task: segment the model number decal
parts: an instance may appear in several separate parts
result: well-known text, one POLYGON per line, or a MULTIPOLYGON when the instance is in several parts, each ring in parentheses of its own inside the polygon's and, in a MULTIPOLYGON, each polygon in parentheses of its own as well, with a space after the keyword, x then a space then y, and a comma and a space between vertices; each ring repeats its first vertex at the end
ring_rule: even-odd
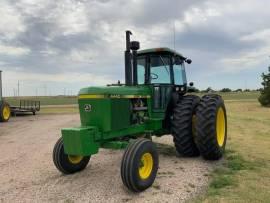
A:
POLYGON ((85 112, 91 112, 92 111, 92 107, 91 104, 85 104, 84 107, 85 112))
POLYGON ((108 96, 111 98, 120 98, 121 96, 117 94, 112 94, 108 96))

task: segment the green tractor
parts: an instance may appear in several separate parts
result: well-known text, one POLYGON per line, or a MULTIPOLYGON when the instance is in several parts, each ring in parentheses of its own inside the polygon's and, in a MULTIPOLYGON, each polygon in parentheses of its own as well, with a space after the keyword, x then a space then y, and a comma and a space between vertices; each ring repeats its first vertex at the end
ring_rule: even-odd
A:
POLYGON ((78 98, 81 126, 76 128, 68 128, 62 129, 62 137, 56 142, 53 152, 53 160, 57 169, 64 174, 71 174, 83 170, 87 165, 92 155, 97 154, 100 148, 118 149, 125 148, 121 164, 121 177, 124 184, 130 191, 139 192, 145 190, 153 184, 158 170, 159 162, 157 148, 150 137, 172 134, 176 150, 181 156, 192 157, 201 155, 208 160, 218 160, 223 156, 227 137, 227 127, 226 110, 221 96, 212 94, 200 97, 186 93, 193 91, 192 82, 188 87, 185 70, 185 63, 191 64, 191 60, 177 52, 168 48, 157 48, 138 51, 140 47, 139 41, 130 41, 131 32, 126 30, 125 73, 125 84, 115 84, 104 87, 90 87, 82 88, 79 92, 78 98))
POLYGON ((4 100, 2 96, 2 72, 0 69, 0 122, 7 122, 9 119, 11 115, 11 110, 9 104, 6 102, 4 100))

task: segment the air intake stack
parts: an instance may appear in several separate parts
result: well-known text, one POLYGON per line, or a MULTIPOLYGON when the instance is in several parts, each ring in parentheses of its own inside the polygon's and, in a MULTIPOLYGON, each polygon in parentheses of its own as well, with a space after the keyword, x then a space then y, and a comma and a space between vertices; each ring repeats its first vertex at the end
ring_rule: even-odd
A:
POLYGON ((125 61, 125 84, 128 86, 137 85, 137 51, 140 47, 140 43, 138 41, 134 41, 130 42, 130 35, 132 35, 131 31, 126 31, 126 42, 125 61), (132 54, 131 52, 132 49, 132 54))
POLYGON ((130 50, 130 35, 131 35, 133 34, 129 31, 126 31, 126 43, 125 60, 125 84, 128 86, 132 85, 132 71, 131 58, 132 58, 130 50))

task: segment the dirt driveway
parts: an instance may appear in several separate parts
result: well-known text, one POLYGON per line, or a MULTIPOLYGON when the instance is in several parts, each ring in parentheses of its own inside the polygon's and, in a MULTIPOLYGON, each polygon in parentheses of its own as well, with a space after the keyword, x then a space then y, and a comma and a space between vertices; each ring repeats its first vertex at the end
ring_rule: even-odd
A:
POLYGON ((160 153, 160 166, 158 174, 153 187, 139 194, 134 194, 126 190, 122 184, 120 174, 120 165, 123 151, 107 150, 101 149, 99 153, 91 158, 90 163, 84 171, 73 175, 63 175, 54 167, 52 159, 52 152, 54 144, 59 137, 61 127, 79 126, 79 117, 76 113, 69 115, 48 115, 26 116, 13 118, 7 123, 0 123, 0 149, 1 153, 0 164, 0 202, 128 202, 182 202, 193 197, 204 189, 208 182, 209 177, 208 175, 212 168, 214 163, 204 161, 200 158, 194 158, 188 159, 176 157, 173 149, 171 136, 165 136, 162 138, 155 138, 154 141, 166 144, 159 147, 160 153))

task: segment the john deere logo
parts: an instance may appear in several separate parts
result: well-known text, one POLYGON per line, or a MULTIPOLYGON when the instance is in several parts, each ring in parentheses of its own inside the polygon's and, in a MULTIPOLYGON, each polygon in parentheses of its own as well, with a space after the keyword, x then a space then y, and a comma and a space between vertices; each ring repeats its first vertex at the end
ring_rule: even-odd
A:
POLYGON ((91 112, 92 108, 93 107, 89 104, 85 104, 84 107, 85 112, 91 112))

